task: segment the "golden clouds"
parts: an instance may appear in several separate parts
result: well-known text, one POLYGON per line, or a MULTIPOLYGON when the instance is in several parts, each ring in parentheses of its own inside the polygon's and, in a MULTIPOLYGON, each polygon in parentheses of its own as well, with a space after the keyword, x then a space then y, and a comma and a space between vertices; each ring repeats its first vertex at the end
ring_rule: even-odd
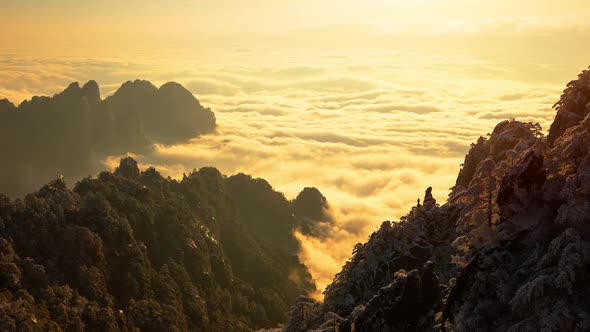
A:
MULTIPOLYGON (((332 206, 335 223, 328 238, 320 240, 297 234, 303 246, 302 257, 320 284, 325 286, 350 255, 354 244, 366 241, 367 236, 385 219, 396 220, 408 211, 427 186, 433 186, 436 198, 442 203, 453 184, 460 164, 471 142, 492 129, 499 120, 514 117, 528 121, 539 121, 546 130, 555 113, 550 109, 565 83, 555 77, 568 76, 580 69, 547 64, 521 65, 463 55, 426 54, 382 50, 280 51, 259 51, 248 49, 230 51, 178 51, 139 56, 135 54, 104 58, 76 57, 59 59, 13 56, 0 56, 0 92, 17 102, 34 94, 52 94, 63 89, 71 81, 97 80, 103 90, 101 94, 106 97, 123 81, 139 77, 147 79, 158 85, 173 79, 187 86, 205 106, 215 111, 219 126, 218 134, 201 136, 181 145, 157 145, 150 154, 135 157, 144 166, 155 165, 162 174, 177 177, 201 166, 215 166, 227 175, 242 172, 264 178, 289 198, 294 198, 303 187, 312 186, 320 189, 332 206), (544 80, 536 81, 544 73, 548 74, 544 80)), ((104 161, 111 168, 114 159, 104 161)))

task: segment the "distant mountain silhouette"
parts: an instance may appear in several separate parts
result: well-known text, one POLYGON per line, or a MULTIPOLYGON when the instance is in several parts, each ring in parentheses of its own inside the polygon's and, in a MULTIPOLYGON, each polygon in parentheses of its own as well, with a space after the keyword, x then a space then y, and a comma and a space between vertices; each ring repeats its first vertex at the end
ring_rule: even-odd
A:
POLYGON ((79 178, 98 172, 102 166, 100 162, 107 156, 128 153, 148 153, 154 143, 171 144, 183 142, 202 134, 214 132, 216 127, 215 116, 211 110, 203 107, 191 93, 180 85, 172 82, 162 85, 159 89, 146 80, 127 81, 111 96, 101 100, 98 84, 94 81, 89 81, 81 87, 77 82, 70 85, 63 91, 51 97, 34 97, 16 106, 6 99, 0 100, 0 149, 3 159, 0 169, 0 192, 12 195, 21 195, 43 183, 49 178, 62 174, 69 178, 79 178))
POLYGON ((575 81, 570 82, 556 106, 557 114, 547 137, 543 136, 539 125, 511 120, 499 123, 488 138, 481 137, 472 145, 446 203, 438 206, 428 187, 422 204, 418 204, 396 224, 385 220, 365 244, 356 244, 351 257, 324 292, 325 298, 323 304, 302 296, 292 308, 285 332, 322 331, 356 332, 361 331, 589 331, 590 324, 590 220, 590 71, 584 70, 575 81))

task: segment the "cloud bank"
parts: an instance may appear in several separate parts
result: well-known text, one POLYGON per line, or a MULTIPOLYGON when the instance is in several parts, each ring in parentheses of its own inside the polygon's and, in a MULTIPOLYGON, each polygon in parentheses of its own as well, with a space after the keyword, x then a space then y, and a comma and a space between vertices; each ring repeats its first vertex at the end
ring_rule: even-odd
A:
MULTIPOLYGON (((214 110, 217 120, 217 134, 206 135, 178 144, 154 144, 148 152, 132 154, 143 166, 152 165, 165 175, 180 177, 194 168, 213 165, 227 175, 242 172, 264 178, 291 200, 305 187, 317 187, 329 201, 334 222, 328 237, 318 238, 296 233, 304 248, 301 255, 321 287, 329 283, 358 242, 364 242, 383 220, 396 220, 406 213, 427 186, 433 186, 435 198, 444 201, 470 143, 493 128, 498 121, 512 117, 525 121, 539 122, 545 130, 555 114, 551 108, 565 83, 554 72, 569 78, 581 68, 554 66, 542 63, 519 66, 465 55, 430 55, 376 50, 294 53, 287 56, 241 48, 230 53, 208 53, 205 62, 198 51, 194 57, 159 55, 158 59, 147 56, 130 64, 127 58, 73 58, 58 61, 32 57, 0 56, 0 95, 16 102, 37 94, 54 94, 72 81, 98 80, 104 97, 113 94, 120 82, 137 77, 150 80, 157 85, 173 80, 182 83, 206 106, 214 110), (548 80, 535 80, 543 72, 547 73, 548 80)), ((117 154, 101 159, 102 166, 114 168, 121 157, 117 154)))

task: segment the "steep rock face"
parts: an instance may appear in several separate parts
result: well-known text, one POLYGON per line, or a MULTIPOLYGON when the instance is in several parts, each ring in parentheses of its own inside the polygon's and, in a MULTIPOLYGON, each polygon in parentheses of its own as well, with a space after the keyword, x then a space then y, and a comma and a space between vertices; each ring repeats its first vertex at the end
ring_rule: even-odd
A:
MULTIPOLYGON (((231 181, 214 168, 204 168, 189 174, 180 181, 163 178, 153 167, 140 172, 134 159, 124 158, 114 172, 102 172, 95 178, 87 178, 77 183, 73 190, 68 189, 63 178, 59 178, 21 200, 12 201, 0 194, 0 331, 63 331, 84 330, 111 331, 251 331, 257 328, 272 327, 286 320, 289 307, 300 294, 314 291, 315 287, 307 270, 297 259, 298 245, 292 234, 292 224, 276 227, 273 234, 259 234, 245 208, 252 197, 261 197, 255 208, 262 210, 274 209, 276 215, 292 216, 289 202, 269 185, 257 186, 262 180, 245 177, 243 191, 229 189, 231 181), (276 238, 292 240, 279 246, 271 240, 276 238)), ((259 215, 259 222, 264 224, 289 222, 270 215, 259 215)))
POLYGON ((590 70, 584 70, 578 75, 578 79, 569 82, 560 99, 554 106, 557 111, 556 117, 550 128, 547 140, 549 145, 554 145, 555 141, 569 128, 576 125, 590 113, 590 70))
POLYGON ((461 169, 458 175, 456 183, 452 191, 451 196, 462 190, 467 190, 476 173, 484 160, 490 159, 495 164, 499 164, 509 162, 520 152, 529 147, 536 137, 540 135, 540 128, 531 123, 524 123, 512 120, 507 120, 497 124, 489 138, 480 137, 477 142, 472 144, 469 152, 466 157, 461 169))
POLYGON ((472 146, 459 173, 456 184, 452 189, 448 200, 450 204, 464 204, 457 227, 461 233, 467 233, 485 224, 489 226, 499 224, 500 216, 496 202, 498 193, 504 177, 514 165, 520 163, 523 152, 534 146, 538 149, 538 145, 543 144, 539 139, 541 135, 539 125, 511 120, 499 123, 488 138, 480 137, 477 143, 472 146))
MULTIPOLYGON (((357 245, 351 259, 327 288, 318 314, 302 323, 311 330, 323 331, 326 313, 332 312, 340 317, 337 324, 332 324, 329 331, 475 331, 482 330, 505 331, 586 331, 590 329, 590 306, 586 300, 590 294, 590 202, 590 117, 587 107, 590 100, 589 71, 584 71, 577 81, 571 81, 557 105, 558 113, 547 140, 541 135, 539 125, 510 120, 498 124, 488 139, 481 137, 469 152, 447 202, 441 206, 434 204, 427 190, 423 205, 419 204, 404 218, 396 224, 385 223, 369 239, 367 243, 357 245), (427 259, 437 263, 433 273, 440 283, 439 292, 430 291, 432 302, 424 307, 415 306, 420 300, 424 304, 424 294, 416 290, 423 280, 416 277, 432 270, 421 266, 427 259), (412 294, 412 302, 403 302, 405 288, 412 294), (409 307, 411 312, 401 315, 409 307)), ((301 324, 292 316, 287 329, 301 324)), ((431 290, 435 289, 435 278, 431 278, 431 290)))
POLYGON ((517 164, 518 166, 512 168, 502 179, 497 195, 496 202, 499 207, 500 221, 498 222, 502 223, 529 206, 536 200, 543 200, 542 188, 546 179, 546 173, 543 167, 544 156, 536 151, 529 151, 517 164))

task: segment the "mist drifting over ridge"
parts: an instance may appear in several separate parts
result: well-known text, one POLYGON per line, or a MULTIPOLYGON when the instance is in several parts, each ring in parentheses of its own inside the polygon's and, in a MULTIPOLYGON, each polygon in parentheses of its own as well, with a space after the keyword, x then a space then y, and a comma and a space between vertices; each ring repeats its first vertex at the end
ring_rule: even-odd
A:
MULTIPOLYGON (((213 165, 227 175, 242 172, 264 178, 292 200, 304 186, 318 187, 328 199, 337 221, 330 241, 303 240, 311 265, 314 257, 322 257, 323 264, 318 264, 314 274, 320 285, 327 285, 349 256, 355 244, 364 240, 382 220, 402 217, 416 201, 415 187, 433 186, 438 198, 454 183, 456 170, 472 141, 500 120, 513 117, 526 121, 537 121, 547 130, 553 115, 552 106, 565 81, 580 69, 575 65, 508 64, 501 61, 454 54, 430 55, 372 50, 370 59, 364 58, 366 51, 356 50, 321 52, 300 52, 282 60, 272 55, 263 65, 255 60, 267 54, 247 49, 237 49, 231 58, 227 52, 212 51, 180 54, 163 51, 157 59, 143 58, 130 63, 119 58, 95 58, 74 56, 51 65, 33 57, 4 57, 3 65, 10 70, 1 73, 4 94, 14 101, 36 94, 52 94, 75 80, 95 79, 100 82, 101 95, 112 95, 126 79, 150 73, 149 80, 159 85, 169 81, 177 81, 194 93, 201 103, 214 110, 217 121, 217 134, 200 136, 183 144, 154 144, 149 154, 133 155, 143 167, 154 165, 163 174, 179 179, 194 168, 213 165), (47 76, 47 70, 58 74, 47 76)), ((103 168, 113 169, 118 165, 119 155, 96 162, 102 167, 80 177, 92 174, 103 168)), ((66 181, 71 184, 77 179, 67 176, 66 181)), ((43 181, 62 173, 47 175, 43 181)))

